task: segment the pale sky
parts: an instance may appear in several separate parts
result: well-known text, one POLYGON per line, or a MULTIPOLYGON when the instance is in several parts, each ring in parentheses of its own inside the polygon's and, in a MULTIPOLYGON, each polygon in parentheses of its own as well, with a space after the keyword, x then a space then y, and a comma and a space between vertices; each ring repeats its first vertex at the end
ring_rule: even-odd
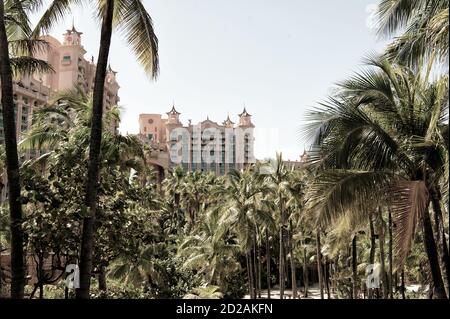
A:
MULTIPOLYGON (((220 123, 229 115, 235 123, 245 103, 248 112, 253 115, 252 119, 257 128, 255 154, 257 158, 274 157, 276 151, 281 151, 285 159, 297 159, 303 152, 306 141, 300 140, 299 133, 304 112, 326 97, 334 83, 344 79, 360 67, 362 59, 366 54, 383 49, 384 43, 378 40, 369 26, 369 11, 378 0, 143 0, 153 19, 156 32, 159 39, 160 75, 156 81, 149 80, 140 67, 123 39, 117 35, 113 37, 110 56, 111 67, 118 72, 120 103, 123 110, 120 128, 122 133, 138 133, 138 117, 140 113, 166 113, 174 102, 184 124, 191 118, 193 123, 209 118, 220 123)), ((92 17, 92 8, 75 9, 72 14, 49 33, 61 40, 64 30, 71 27, 73 19, 77 30, 83 32, 82 43, 87 51, 86 58, 97 55, 100 34, 98 24, 92 17)))

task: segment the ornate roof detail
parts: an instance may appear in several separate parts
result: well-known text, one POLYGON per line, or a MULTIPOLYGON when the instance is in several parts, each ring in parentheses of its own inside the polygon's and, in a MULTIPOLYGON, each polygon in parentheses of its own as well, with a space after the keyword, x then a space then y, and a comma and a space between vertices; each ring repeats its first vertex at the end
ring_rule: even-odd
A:
POLYGON ((245 107, 244 106, 243 112, 240 114, 237 115, 240 117, 246 116, 250 116, 252 115, 247 112, 245 107))
POLYGON ((177 111, 176 110, 174 105, 173 105, 171 110, 165 114, 172 115, 180 115, 181 113, 177 111))
POLYGON ((227 118, 223 123, 223 125, 232 125, 235 123, 233 122, 232 122, 228 114, 227 118))
POLYGON ((78 32, 75 27, 74 24, 73 20, 72 23, 72 28, 67 30, 66 29, 67 33, 71 34, 72 33, 78 33, 76 34, 81 35, 83 34, 82 32, 78 32))

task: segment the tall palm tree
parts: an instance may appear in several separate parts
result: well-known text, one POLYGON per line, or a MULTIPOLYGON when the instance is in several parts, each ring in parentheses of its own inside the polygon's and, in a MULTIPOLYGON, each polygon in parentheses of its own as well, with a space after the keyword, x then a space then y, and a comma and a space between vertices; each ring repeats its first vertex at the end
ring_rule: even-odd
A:
MULTIPOLYGON (((158 74, 158 41, 153 28, 152 20, 141 0, 103 0, 98 2, 95 9, 101 21, 101 29, 100 44, 96 68, 93 93, 93 101, 89 155, 89 163, 85 202, 88 212, 84 220, 80 256, 80 288, 76 291, 77 298, 89 299, 90 280, 92 271, 92 259, 93 251, 95 212, 96 214, 100 151, 102 135, 103 102, 105 81, 112 33, 115 27, 123 34, 135 53, 139 62, 143 65, 145 71, 153 78, 158 74)), ((54 23, 70 10, 70 5, 79 3, 79 0, 53 0, 36 27, 34 34, 38 35, 44 31, 48 31, 54 23)))
POLYGON ((8 41, 5 25, 5 6, 3 0, 0 4, 0 65, 1 87, 1 98, 5 140, 6 162, 8 180, 10 217, 11 229, 11 263, 12 273, 11 298, 23 298, 25 279, 25 274, 23 250, 23 233, 21 228, 22 218, 22 209, 19 201, 20 193, 19 165, 17 149, 13 94, 12 73, 11 64, 9 56, 8 41))
POLYGON ((445 154, 448 149, 448 141, 444 137, 449 128, 446 119, 448 112, 448 76, 442 76, 432 84, 422 73, 415 73, 406 67, 389 63, 383 59, 372 58, 367 61, 369 66, 368 70, 355 76, 341 85, 337 97, 331 98, 329 103, 322 104, 322 108, 311 113, 309 128, 315 136, 315 145, 310 153, 311 160, 321 172, 310 186, 309 208, 317 212, 318 218, 330 222, 338 215, 349 212, 356 218, 376 209, 380 203, 390 204, 396 228, 394 236, 397 264, 400 270, 409 249, 417 223, 419 220, 423 230, 425 250, 428 256, 436 298, 447 298, 439 264, 446 268, 445 251, 440 250, 439 254, 434 238, 432 226, 428 209, 430 196, 435 190, 448 187, 439 183, 446 168, 445 154))
POLYGON ((30 75, 36 72, 47 72, 52 69, 45 62, 33 59, 32 55, 42 43, 30 39, 31 31, 27 14, 29 1, 10 0, 12 1, 3 1, 0 5, 0 71, 1 93, 1 105, 3 117, 3 125, 5 141, 6 167, 9 193, 8 197, 10 216, 11 238, 11 266, 12 270, 11 293, 11 298, 23 298, 25 281, 25 271, 23 247, 22 216, 22 208, 20 202, 20 196, 21 190, 15 119, 13 92, 13 75, 30 75))
POLYGON ((258 195, 262 193, 261 182, 264 177, 247 169, 242 172, 234 170, 229 172, 226 187, 227 202, 224 208, 226 212, 223 216, 223 222, 232 226, 236 233, 242 249, 246 256, 249 293, 251 298, 256 298, 256 266, 255 262, 256 258, 251 258, 256 254, 255 247, 257 236, 257 224, 267 223, 270 228, 271 219, 270 212, 261 208, 256 204, 258 195))
POLYGON ((285 271, 286 249, 287 221, 288 219, 286 205, 289 194, 289 172, 284 165, 281 152, 276 157, 276 166, 273 171, 268 177, 270 185, 274 198, 274 202, 278 205, 279 217, 279 275, 280 295, 280 299, 283 299, 285 287, 285 271))

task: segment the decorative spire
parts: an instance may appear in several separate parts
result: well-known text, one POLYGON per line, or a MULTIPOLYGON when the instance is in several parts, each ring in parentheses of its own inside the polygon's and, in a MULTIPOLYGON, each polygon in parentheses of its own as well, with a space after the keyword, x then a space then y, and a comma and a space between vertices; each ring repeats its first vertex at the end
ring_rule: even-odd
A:
POLYGON ((246 116, 245 117, 251 116, 246 110, 245 105, 243 111, 241 114, 238 114, 239 118, 240 117, 246 116))
POLYGON ((182 114, 177 111, 176 110, 174 105, 173 105, 171 110, 165 114, 172 115, 179 115, 182 114))
POLYGON ((72 25, 71 29, 66 30, 69 34, 74 33, 78 33, 76 34, 81 35, 83 34, 82 32, 78 32, 75 27, 74 24, 74 17, 72 20, 72 25))
POLYGON ((232 122, 229 116, 229 115, 228 113, 227 118, 223 123, 223 125, 228 126, 232 125, 235 123, 233 122, 232 122))

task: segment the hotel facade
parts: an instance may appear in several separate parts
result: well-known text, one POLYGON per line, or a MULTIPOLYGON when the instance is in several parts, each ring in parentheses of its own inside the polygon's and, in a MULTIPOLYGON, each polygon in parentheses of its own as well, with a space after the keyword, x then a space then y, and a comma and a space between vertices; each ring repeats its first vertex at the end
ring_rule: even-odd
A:
POLYGON ((139 137, 142 142, 150 146, 153 154, 153 164, 166 169, 171 169, 179 165, 186 171, 211 171, 219 175, 225 174, 231 170, 240 170, 255 162, 254 153, 254 125, 251 119, 251 115, 244 109, 242 113, 238 115, 238 121, 236 125, 229 117, 220 124, 209 119, 193 125, 190 120, 186 126, 180 120, 180 113, 173 107, 164 118, 162 114, 139 114, 139 137))
MULTIPOLYGON (((51 65, 54 71, 47 74, 35 74, 31 76, 23 76, 19 78, 13 79, 14 107, 16 118, 16 128, 17 140, 20 141, 23 134, 29 130, 31 126, 33 113, 38 109, 46 105, 51 97, 60 92, 78 87, 88 94, 93 90, 96 67, 92 57, 89 61, 83 57, 87 53, 82 45, 81 36, 83 34, 73 27, 64 33, 62 43, 55 38, 48 35, 41 38, 48 44, 46 49, 36 53, 34 57, 45 61, 51 65)), ((118 93, 120 87, 117 81, 116 76, 117 72, 108 67, 105 83, 104 102, 104 109, 108 110, 119 103, 120 99, 118 93)), ((0 145, 4 145, 3 117, 0 111, 0 145)), ((6 174, 3 174, 3 183, 1 199, 3 201, 7 197, 6 174)), ((21 155, 21 160, 28 160, 36 155, 37 151, 28 151, 21 155)), ((112 122, 109 130, 116 132, 119 124, 112 122)))

